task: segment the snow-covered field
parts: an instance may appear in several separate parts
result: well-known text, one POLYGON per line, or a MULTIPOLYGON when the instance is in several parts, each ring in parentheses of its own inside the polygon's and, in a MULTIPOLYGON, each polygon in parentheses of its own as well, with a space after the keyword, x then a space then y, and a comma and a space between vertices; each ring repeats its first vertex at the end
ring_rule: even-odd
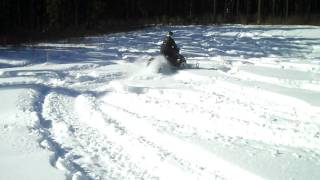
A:
POLYGON ((19 179, 46 180, 68 179, 72 180, 101 179, 162 179, 166 180, 191 179, 315 179, 320 179, 320 28, 313 26, 255 26, 227 25, 225 26, 193 26, 155 27, 137 31, 51 43, 0 48, 0 179, 13 180, 19 179), (172 30, 182 53, 190 64, 199 63, 199 67, 173 71, 159 55, 159 46, 167 30, 172 30), (149 57, 156 57, 149 67, 145 66, 149 57))

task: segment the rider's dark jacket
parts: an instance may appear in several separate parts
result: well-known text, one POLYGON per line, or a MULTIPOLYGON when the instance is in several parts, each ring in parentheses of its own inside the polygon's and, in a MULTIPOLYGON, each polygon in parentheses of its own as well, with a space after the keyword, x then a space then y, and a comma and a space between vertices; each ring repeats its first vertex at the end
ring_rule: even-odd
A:
POLYGON ((161 46, 160 53, 165 56, 168 61, 172 64, 177 66, 179 62, 178 63, 177 59, 179 55, 179 49, 176 44, 174 40, 171 36, 167 36, 164 40, 161 46))
POLYGON ((166 56, 173 56, 177 54, 178 52, 179 54, 179 50, 175 42, 171 36, 167 36, 164 40, 161 46, 161 51, 160 49, 161 54, 165 55, 166 56))

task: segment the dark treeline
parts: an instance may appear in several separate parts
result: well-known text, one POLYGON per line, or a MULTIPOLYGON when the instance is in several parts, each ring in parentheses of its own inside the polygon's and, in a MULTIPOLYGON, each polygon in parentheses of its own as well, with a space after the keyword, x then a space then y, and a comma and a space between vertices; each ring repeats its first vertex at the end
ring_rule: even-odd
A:
POLYGON ((167 24, 171 23, 176 24, 231 23, 254 24, 309 24, 320 25, 320 0, 0 0, 0 38, 12 36, 31 34, 51 34, 71 32, 73 34, 77 32, 100 31, 108 31, 120 27, 131 27, 146 24, 167 24))

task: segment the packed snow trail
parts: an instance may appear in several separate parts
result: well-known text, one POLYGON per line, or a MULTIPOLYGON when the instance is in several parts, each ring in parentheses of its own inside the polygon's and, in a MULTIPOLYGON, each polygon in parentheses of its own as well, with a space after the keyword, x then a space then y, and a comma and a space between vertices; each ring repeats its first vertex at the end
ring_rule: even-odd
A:
MULTIPOLYGON (((39 146, 52 153, 47 159, 53 167, 62 171, 68 179, 78 180, 93 179, 101 180, 108 179, 249 179, 320 179, 320 155, 320 53, 319 28, 310 26, 185 26, 148 28, 140 31, 85 38, 77 43, 60 42, 34 45, 17 48, 0 48, 0 62, 4 64, 0 70, 0 87, 5 90, 0 92, 3 97, 10 92, 23 98, 17 102, 19 109, 12 112, 29 121, 25 128, 37 135, 39 146), (190 64, 199 64, 199 68, 174 71, 158 54, 162 37, 169 28, 175 32, 177 44, 182 46, 182 53, 190 64), (156 60, 147 67, 146 62, 152 55, 156 60)), ((2 121, 2 127, 18 129, 17 125, 2 121)), ((13 141, 18 134, 11 134, 13 141)), ((0 117, 8 117, 3 112, 0 117)))

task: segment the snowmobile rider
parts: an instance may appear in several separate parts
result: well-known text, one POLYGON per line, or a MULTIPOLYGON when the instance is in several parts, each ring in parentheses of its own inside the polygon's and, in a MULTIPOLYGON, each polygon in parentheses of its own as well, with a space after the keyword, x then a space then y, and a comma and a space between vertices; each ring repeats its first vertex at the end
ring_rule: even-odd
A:
POLYGON ((183 56, 179 54, 179 50, 180 50, 177 46, 173 38, 172 37, 173 33, 170 31, 169 31, 161 46, 161 48, 160 53, 165 56, 166 60, 168 60, 170 64, 176 67, 180 67, 181 64, 185 62, 186 62, 184 57, 183 56))

